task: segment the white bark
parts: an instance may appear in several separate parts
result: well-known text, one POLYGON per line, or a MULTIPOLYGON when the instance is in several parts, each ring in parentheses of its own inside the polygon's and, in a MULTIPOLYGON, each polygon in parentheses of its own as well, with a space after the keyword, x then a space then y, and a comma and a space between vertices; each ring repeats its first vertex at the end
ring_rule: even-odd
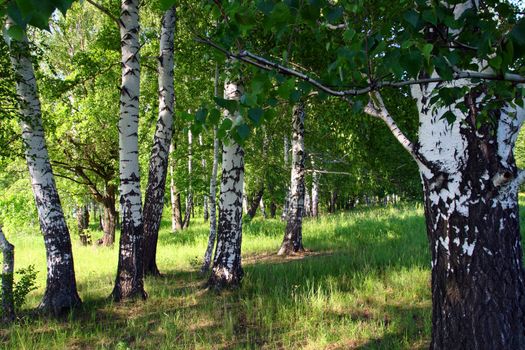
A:
MULTIPOLYGON (((45 311, 50 311, 57 313, 80 304, 80 299, 77 294, 70 237, 57 191, 46 145, 41 116, 41 107, 27 38, 24 34, 22 41, 12 40, 10 50, 10 56, 13 69, 16 75, 16 89, 20 104, 20 123, 25 150, 25 156, 30 176, 41 229, 45 242, 47 261, 47 275, 46 292, 39 307, 45 311)), ((9 18, 6 24, 8 28, 14 24, 9 18)))
POLYGON ((193 157, 192 150, 193 136, 191 130, 188 130, 188 178, 189 182, 186 200, 186 204, 185 215, 183 223, 183 227, 185 228, 189 227, 193 206, 193 190, 192 186, 193 174, 193 157))
POLYGON ((243 192, 242 203, 243 213, 246 214, 248 213, 249 206, 248 202, 247 193, 246 183, 247 182, 243 181, 243 192))
MULTIPOLYGON (((204 221, 208 220, 209 213, 208 202, 208 195, 204 194, 203 197, 203 211, 204 221)), ((201 158, 201 165, 205 179, 205 181, 207 177, 206 174, 206 170, 207 164, 204 155, 202 155, 201 158)), ((202 134, 199 134, 199 145, 202 149, 203 145, 203 141, 202 134)))
POLYGON ((264 219, 268 218, 267 217, 266 208, 264 202, 264 200, 261 196, 260 204, 259 202, 260 209, 264 219))
MULTIPOLYGON (((212 272, 209 283, 217 288, 228 286, 237 285, 242 278, 241 255, 242 227, 242 203, 244 176, 244 152, 241 146, 236 143, 232 138, 223 145, 222 160, 222 175, 219 204, 220 202, 220 216, 216 250, 212 272)), ((231 100, 239 100, 242 93, 242 86, 234 82, 225 82, 224 98, 231 100)), ((224 117, 235 121, 239 116, 238 112, 233 114, 224 110, 224 117)))
MULTIPOLYGON (((289 208, 290 202, 290 186, 288 186, 285 195, 283 210, 281 217, 282 220, 286 220, 288 215, 289 208)), ((288 168, 289 158, 289 141, 287 136, 284 136, 284 166, 286 170, 288 168)))
POLYGON ((173 160, 174 146, 172 141, 169 149, 170 159, 169 163, 170 181, 170 197, 171 207, 172 211, 171 216, 172 232, 176 232, 177 228, 177 216, 175 212, 176 205, 176 191, 174 179, 174 158, 173 160))
POLYGON ((2 303, 2 321, 6 323, 12 322, 15 318, 15 310, 13 290, 14 262, 14 247, 6 238, 0 225, 0 249, 3 254, 2 283, 1 295, 2 303))
MULTIPOLYGON (((313 172, 312 177, 312 193, 311 198, 312 202, 311 211, 313 217, 318 218, 319 214, 319 181, 320 173, 316 172, 313 172)), ((312 168, 315 169, 315 162, 313 158, 313 157, 309 158, 311 159, 312 168)))

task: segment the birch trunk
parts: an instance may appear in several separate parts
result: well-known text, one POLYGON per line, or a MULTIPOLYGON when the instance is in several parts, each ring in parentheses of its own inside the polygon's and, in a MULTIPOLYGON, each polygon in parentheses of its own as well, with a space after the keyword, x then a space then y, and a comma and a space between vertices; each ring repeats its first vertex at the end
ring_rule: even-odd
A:
POLYGON ((7 324, 15 320, 15 310, 13 290, 14 266, 14 246, 9 242, 7 240, 0 225, 0 249, 2 250, 3 256, 2 283, 1 297, 2 299, 2 322, 7 324))
POLYGON ((261 197, 259 205, 260 207, 260 209, 264 219, 268 219, 267 218, 266 208, 264 202, 263 197, 261 197))
MULTIPOLYGON (((22 131, 22 137, 25 147, 25 156, 29 171, 41 229, 44 238, 47 260, 47 276, 45 293, 39 307, 40 311, 60 314, 81 304, 77 291, 69 230, 66 224, 48 155, 42 123, 40 102, 27 38, 24 36, 21 41, 12 40, 10 50, 10 56, 13 69, 16 75, 16 88, 20 103, 20 123, 22 131)), ((7 25, 8 29, 13 23, 8 18, 7 25)))
MULTIPOLYGON (((222 159, 222 176, 219 202, 220 206, 219 223, 215 256, 211 275, 207 284, 217 289, 221 289, 225 287, 234 287, 239 285, 243 276, 241 264, 242 220, 243 211, 242 204, 244 176, 244 152, 241 146, 232 140, 228 140, 228 144, 223 144, 222 159)), ((231 82, 225 82, 224 99, 239 100, 242 93, 242 87, 239 83, 231 82)), ((224 110, 224 116, 234 121, 238 116, 238 112, 233 114, 224 110)))
POLYGON ((158 237, 164 205, 164 198, 169 157, 169 149, 171 144, 174 103, 174 82, 173 78, 174 60, 174 37, 176 21, 176 10, 174 6, 164 13, 161 24, 160 52, 158 65, 159 73, 159 111, 150 159, 148 183, 145 197, 144 210, 144 274, 149 275, 160 275, 156 262, 156 253, 158 237))
MULTIPOLYGON (((285 195, 283 210, 281 217, 282 220, 287 220, 288 213, 290 204, 290 194, 291 188, 290 190, 291 185, 287 187, 287 189, 285 195)), ((289 141, 287 136, 284 136, 284 166, 286 170, 288 168, 289 158, 289 141)))
POLYGON ((144 299, 148 296, 144 290, 143 275, 143 256, 144 242, 139 167, 138 144, 139 100, 140 93, 139 26, 138 0, 122 0, 121 7, 120 27, 122 60, 122 82, 120 102, 119 135, 119 160, 122 223, 117 274, 112 296, 115 301, 131 298, 140 298, 144 299))
POLYGON ((244 214, 248 214, 249 206, 248 202, 247 193, 246 182, 243 182, 243 191, 242 204, 243 212, 244 214))
POLYGON ((190 223, 193 206, 193 202, 192 179, 192 143, 193 139, 191 130, 188 130, 188 175, 189 179, 188 194, 186 198, 186 207, 185 214, 182 226, 184 228, 188 228, 190 223))
POLYGON ((117 224, 117 218, 118 216, 115 207, 116 186, 112 184, 107 184, 105 190, 104 196, 100 200, 103 207, 103 214, 102 227, 104 234, 102 238, 98 242, 99 245, 108 246, 113 246, 115 239, 115 232, 117 224))
POLYGON ((210 200, 209 204, 210 210, 210 230, 207 248, 204 257, 204 261, 200 271, 204 273, 208 271, 211 262, 212 254, 216 238, 216 181, 218 169, 219 157, 219 141, 217 135, 217 127, 214 130, 214 138, 213 159, 212 172, 210 182, 210 200))
POLYGON ((170 157, 170 163, 169 167, 170 171, 170 189, 171 207, 172 213, 171 211, 172 233, 182 229, 182 218, 181 211, 180 194, 176 187, 174 179, 174 166, 175 160, 173 154, 175 150, 175 145, 173 141, 172 140, 169 151, 170 157))
POLYGON ((307 216, 311 216, 311 201, 310 192, 305 181, 304 203, 304 216, 309 217, 307 216))
MULTIPOLYGON (((205 222, 207 222, 209 218, 208 197, 208 195, 204 194, 203 197, 203 217, 205 222)), ((204 155, 202 155, 201 158, 201 165, 203 172, 205 180, 206 182, 207 178, 206 172, 207 164, 204 155)), ((199 145, 202 149, 203 145, 203 141, 202 134, 199 134, 199 145)))
POLYGON ((258 208, 262 200, 262 197, 264 193, 264 186, 262 186, 253 198, 248 210, 247 213, 248 216, 253 219, 255 216, 258 208))
MULTIPOLYGON (((411 92, 417 99, 420 113, 419 152, 434 166, 430 168, 420 164, 424 191, 426 224, 432 256, 432 349, 523 349, 525 345, 525 330, 523 320, 525 312, 525 291, 517 195, 519 174, 515 164, 512 148, 525 115, 524 109, 508 107, 497 112, 497 128, 487 124, 476 129, 476 119, 479 112, 476 107, 478 95, 473 88, 463 100, 450 107, 457 119, 450 125, 442 116, 449 108, 440 108, 434 114, 428 101, 434 85, 414 87, 411 92), (464 103, 470 110, 466 115, 457 108, 464 103)), ((457 81, 456 86, 466 86, 469 82, 457 81)))
POLYGON ((304 209, 304 200, 305 184, 304 180, 305 174, 304 120, 305 116, 304 105, 300 103, 294 106, 292 125, 293 129, 292 142, 292 164, 290 194, 290 204, 286 229, 283 241, 281 247, 278 252, 278 255, 288 255, 304 251, 302 240, 302 220, 304 209))
MULTIPOLYGON (((312 193, 311 198, 312 202, 311 209, 311 213, 312 217, 318 218, 319 216, 319 178, 320 174, 319 173, 314 171, 312 175, 312 193)), ((312 169, 315 169, 315 163, 313 158, 311 158, 312 169)))

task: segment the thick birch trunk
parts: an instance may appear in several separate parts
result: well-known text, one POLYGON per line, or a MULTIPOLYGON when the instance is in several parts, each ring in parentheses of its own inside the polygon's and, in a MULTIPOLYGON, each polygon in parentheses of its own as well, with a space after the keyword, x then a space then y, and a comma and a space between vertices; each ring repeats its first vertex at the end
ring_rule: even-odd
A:
POLYGON ((216 181, 218 169, 219 157, 219 141, 217 135, 217 127, 214 130, 214 138, 213 159, 212 172, 210 182, 210 201, 209 205, 210 209, 210 229, 208 243, 206 251, 204 257, 204 261, 200 271, 204 273, 208 271, 210 265, 217 232, 216 229, 216 181))
MULTIPOLYGON (((17 79, 16 88, 20 103, 20 123, 22 131, 22 138, 25 145, 25 156, 29 171, 41 228, 44 238, 47 260, 47 277, 45 293, 39 307, 40 311, 58 314, 80 305, 81 301, 78 295, 76 285, 70 236, 63 213, 48 155, 42 124, 40 102, 27 39, 25 35, 21 41, 12 40, 10 51, 11 61, 17 79)), ((11 26, 12 22, 8 19, 7 26, 11 26)))
POLYGON ((176 187, 174 179, 174 175, 175 160, 173 154, 175 150, 175 145, 172 140, 169 151, 170 157, 169 167, 170 173, 170 189, 171 207, 172 213, 171 211, 172 233, 182 229, 182 218, 181 209, 180 194, 176 187))
POLYGON ((15 311, 13 289, 14 267, 14 246, 9 242, 7 240, 0 225, 0 249, 2 250, 3 256, 2 283, 1 297, 2 299, 2 323, 9 323, 15 320, 15 311))
POLYGON ((164 198, 169 157, 169 151, 172 135, 174 100, 174 82, 173 78, 174 60, 174 37, 176 21, 176 8, 172 7, 164 13, 162 18, 159 62, 158 66, 159 72, 159 111, 150 159, 148 183, 145 197, 144 210, 144 274, 149 275, 160 275, 156 262, 156 253, 158 237, 164 205, 164 198))
POLYGON ((139 102, 140 91, 139 34, 139 25, 138 0, 122 0, 120 24, 122 59, 122 82, 120 104, 119 135, 119 162, 122 223, 117 274, 112 296, 115 301, 131 298, 140 298, 144 299, 148 296, 144 290, 143 275, 143 253, 144 243, 142 213, 139 166, 138 144, 139 102))
MULTIPOLYGON (((242 280, 243 274, 241 263, 242 221, 242 205, 244 174, 244 150, 234 141, 229 139, 228 144, 223 145, 222 158, 222 175, 219 204, 220 208, 217 242, 212 272, 207 284, 217 289, 238 286, 242 280)), ((232 82, 225 82, 224 99, 239 100, 242 93, 242 85, 232 82)), ((234 121, 238 116, 238 112, 233 114, 225 110, 224 116, 234 121)))
POLYGON ((294 106, 292 125, 293 129, 292 142, 292 164, 290 194, 290 205, 288 213, 288 218, 285 235, 280 250, 279 248, 278 255, 287 255, 304 251, 302 240, 302 220, 304 209, 304 200, 305 184, 304 180, 305 174, 304 120, 305 116, 304 105, 301 103, 294 106))
MULTIPOLYGON (((420 164, 425 198, 425 212, 428 236, 432 255, 432 349, 525 349, 525 292, 517 196, 520 175, 516 167, 512 150, 521 124, 525 118, 525 110, 508 107, 494 113, 493 117, 498 119, 496 128, 488 123, 476 129, 476 122, 479 112, 479 94, 473 88, 463 100, 434 112, 428 102, 434 85, 412 88, 413 96, 417 98, 420 115, 419 152, 433 167, 420 164), (450 107, 457 119, 451 125, 442 116, 450 107), (458 107, 463 104, 470 112, 465 115, 458 107)), ((454 86, 469 86, 468 81, 456 81, 454 86)))
POLYGON ((182 226, 184 228, 188 228, 190 223, 193 206, 193 202, 192 179, 192 164, 193 166, 192 157, 192 143, 193 139, 191 130, 188 130, 188 174, 189 180, 188 193, 186 199, 186 207, 185 214, 182 226))

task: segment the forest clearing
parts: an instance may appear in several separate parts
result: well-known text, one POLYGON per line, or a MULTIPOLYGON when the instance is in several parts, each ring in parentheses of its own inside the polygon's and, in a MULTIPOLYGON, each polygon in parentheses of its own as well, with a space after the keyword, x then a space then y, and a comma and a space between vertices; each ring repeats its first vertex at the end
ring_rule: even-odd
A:
POLYGON ((0 293, 0 346, 15 349, 175 349, 296 349, 455 349, 525 350, 525 275, 519 202, 525 180, 525 2, 513 0, 370 0, 150 0, 0 0, 1 37, 0 44, 0 248, 3 264, 0 293))
POLYGON ((202 252, 206 249, 207 227, 199 219, 192 228, 176 234, 169 233, 169 221, 164 221, 159 235, 158 265, 164 276, 147 278, 144 285, 150 296, 144 303, 114 303, 107 299, 113 286, 117 259, 116 248, 85 247, 76 242, 73 246, 79 293, 83 301, 83 308, 58 320, 38 319, 31 316, 31 310, 38 305, 45 287, 45 252, 41 243, 26 235, 11 236, 16 247, 17 261, 20 267, 32 264, 38 267, 37 282, 38 288, 29 295, 20 323, 1 331, 1 348, 12 349, 274 349, 290 348, 313 349, 411 349, 428 347, 430 332, 430 279, 427 246, 421 209, 410 204, 396 207, 359 208, 350 213, 340 213, 306 221, 304 227, 305 243, 311 250, 300 256, 285 258, 276 255, 284 225, 279 219, 255 220, 244 226, 243 259, 245 274, 242 288, 219 294, 205 288, 205 279, 199 272, 202 252))

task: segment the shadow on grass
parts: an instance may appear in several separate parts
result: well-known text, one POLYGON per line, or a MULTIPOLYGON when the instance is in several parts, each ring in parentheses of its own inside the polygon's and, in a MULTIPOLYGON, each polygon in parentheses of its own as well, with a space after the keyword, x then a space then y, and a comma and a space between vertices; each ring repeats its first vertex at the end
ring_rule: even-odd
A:
MULTIPOLYGON (((216 349, 257 348, 301 348, 318 339, 329 339, 329 349, 417 348, 428 339, 430 307, 428 286, 424 278, 422 282, 412 281, 411 270, 420 271, 428 265, 427 246, 422 219, 416 215, 402 218, 392 217, 380 223, 373 219, 359 218, 350 223, 340 220, 325 232, 305 233, 305 246, 313 250, 302 256, 282 258, 272 253, 245 256, 245 279, 241 288, 217 294, 204 288, 207 277, 196 271, 169 270, 160 277, 148 277, 146 281, 150 298, 145 302, 112 303, 106 296, 85 298, 83 307, 64 319, 52 320, 26 318, 24 322, 2 334, 1 343, 7 348, 16 348, 25 342, 28 348, 47 348, 46 344, 61 344, 69 348, 211 348, 216 349), (410 289, 415 282, 422 285, 412 290, 422 299, 413 302, 400 288, 410 289), (349 334, 348 328, 357 327, 354 334, 349 334), (17 328, 19 340, 11 337, 17 328)), ((158 243, 184 245, 197 240, 196 235, 205 235, 207 231, 198 227, 171 235, 161 235, 158 243)), ((255 221, 249 224, 250 237, 281 235, 284 224, 275 220, 265 224, 255 221)), ((89 286, 80 283, 83 290, 89 286)))

